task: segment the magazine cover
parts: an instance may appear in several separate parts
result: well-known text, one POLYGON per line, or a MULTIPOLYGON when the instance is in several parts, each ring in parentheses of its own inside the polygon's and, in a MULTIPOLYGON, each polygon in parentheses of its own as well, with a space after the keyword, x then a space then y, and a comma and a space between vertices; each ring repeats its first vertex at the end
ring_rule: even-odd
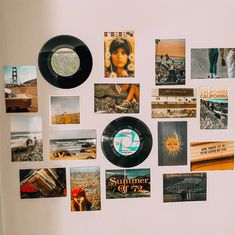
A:
POLYGON ((66 183, 66 173, 65 168, 42 168, 38 169, 24 169, 20 170, 19 175, 20 173, 20 191, 21 199, 38 198, 60 197, 64 197, 67 196, 66 183))
POLYGON ((97 113, 139 113, 140 89, 140 88, 139 84, 131 83, 127 84, 95 84, 94 91, 95 96, 94 99, 95 108, 94 112, 97 113))
POLYGON ((211 142, 191 142, 190 145, 190 159, 191 171, 195 171, 220 170, 233 170, 234 168, 234 145, 233 141, 213 141, 211 142))
POLYGON ((181 122, 158 122, 158 165, 161 166, 187 165, 187 123, 188 122, 185 121, 181 122))
POLYGON ((5 85, 5 104, 7 113, 22 112, 37 112, 38 110, 37 86, 37 81, 36 66, 3 66, 3 70, 5 85))
POLYGON ((78 96, 51 96, 50 99, 50 117, 51 123, 52 125, 69 124, 80 124, 80 97, 78 96))
POLYGON ((185 39, 156 39, 155 42, 155 50, 156 48, 155 57, 155 84, 158 85, 178 85, 185 84, 185 39))
POLYGON ((96 157, 96 130, 90 130, 86 129, 88 130, 56 130, 50 131, 50 159, 53 160, 70 160, 91 159, 95 159, 96 157))
POLYGON ((152 90, 152 100, 151 104, 152 112, 152 118, 195 118, 196 116, 196 89, 190 88, 173 88, 169 89, 165 88, 156 88, 152 90))
POLYGON ((104 35, 104 64, 105 68, 104 69, 106 78, 133 77, 135 76, 135 49, 134 32, 132 31, 125 31, 121 32, 105 32, 104 35))
POLYGON ((206 201, 207 199, 207 177, 206 173, 176 173, 174 174, 163 174, 163 202, 172 202, 193 201, 206 201))
POLYGON ((106 170, 106 198, 108 199, 125 198, 131 198, 150 197, 150 169, 125 169, 121 170, 106 170))
POLYGON ((200 89, 200 129, 227 129, 228 127, 228 89, 226 88, 217 88, 207 87, 203 87, 201 88, 200 89))
POLYGON ((235 78, 235 71, 234 62, 235 52, 235 48, 200 48, 198 49, 191 49, 191 78, 194 79, 210 79, 231 78, 235 78))
POLYGON ((101 210, 101 205, 100 182, 100 168, 98 167, 73 167, 75 168, 70 168, 70 177, 71 199, 71 211, 94 211, 101 210))
POLYGON ((28 161, 42 161, 43 159, 43 151, 42 128, 42 120, 41 116, 38 115, 34 116, 11 116, 10 120, 11 128, 11 162, 28 161))

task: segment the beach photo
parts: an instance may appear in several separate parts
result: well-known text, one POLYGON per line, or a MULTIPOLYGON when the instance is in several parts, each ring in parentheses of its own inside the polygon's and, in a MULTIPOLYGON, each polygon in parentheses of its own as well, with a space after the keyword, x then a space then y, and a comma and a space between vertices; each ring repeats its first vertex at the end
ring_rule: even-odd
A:
POLYGON ((95 105, 94 112, 98 114, 107 113, 139 113, 140 99, 140 85, 135 83, 129 83, 123 84, 118 83, 114 84, 95 84, 94 89, 94 103, 95 105))
POLYGON ((50 159, 53 160, 69 160, 90 159, 95 159, 96 157, 96 130, 81 130, 77 129, 79 130, 56 130, 50 131, 50 159))
POLYGON ((42 128, 42 120, 41 116, 37 115, 35 116, 11 116, 11 159, 13 162, 26 161, 42 161, 43 159, 43 151, 42 128))
POLYGON ((155 42, 155 85, 180 85, 185 84, 185 39, 156 39, 155 42))

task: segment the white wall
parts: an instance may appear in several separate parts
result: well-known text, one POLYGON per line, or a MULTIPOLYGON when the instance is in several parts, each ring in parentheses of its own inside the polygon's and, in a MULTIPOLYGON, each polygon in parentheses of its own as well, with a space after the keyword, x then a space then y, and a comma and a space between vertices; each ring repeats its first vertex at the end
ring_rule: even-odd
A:
MULTIPOLYGON (((44 162, 29 162, 11 163, 10 158, 10 131, 9 114, 3 113, 3 78, 0 83, 1 96, 0 100, 1 108, 1 172, 2 182, 1 187, 3 218, 3 235, 36 235, 47 234, 54 235, 77 234, 120 234, 124 235, 131 234, 183 234, 192 235, 196 234, 233 235, 235 231, 234 217, 235 213, 235 176, 234 171, 221 171, 208 172, 208 197, 207 202, 163 203, 162 186, 162 173, 189 172, 189 165, 178 167, 157 167, 157 120, 152 120, 150 107, 151 95, 151 89, 155 87, 154 74, 154 60, 155 46, 154 39, 159 38, 185 38, 187 49, 187 87, 197 87, 211 84, 210 80, 190 80, 190 48, 211 47, 235 47, 235 33, 234 28, 235 16, 234 12, 235 4, 234 0, 215 1, 211 0, 200 0, 194 1, 184 0, 170 1, 162 0, 130 1, 122 0, 115 1, 101 0, 39 0, 1 0, 2 17, 1 24, 1 57, 3 65, 37 65, 37 56, 42 45, 50 38, 59 34, 69 34, 78 37, 88 45, 92 53, 94 63, 92 72, 88 80, 79 87, 69 90, 58 89, 48 84, 38 72, 39 112, 43 117, 44 157, 44 162), (135 30, 136 44, 136 77, 134 81, 141 84, 141 112, 135 116, 143 120, 151 129, 154 140, 152 151, 146 161, 136 168, 151 168, 151 198, 105 200, 105 170, 117 168, 106 160, 100 148, 100 138, 103 130, 108 123, 120 115, 98 115, 93 113, 93 107, 94 83, 110 82, 103 76, 103 31, 135 30), (98 212, 78 213, 70 213, 70 197, 60 198, 21 200, 19 193, 19 169, 26 168, 49 167, 67 167, 68 192, 69 190, 69 167, 80 166, 87 166, 101 166, 102 210, 98 212), (49 161, 49 95, 72 94, 81 96, 81 123, 77 128, 96 128, 98 137, 98 159, 93 161, 49 161)), ((223 131, 210 131, 204 132, 199 130, 199 119, 188 120, 188 141, 207 140, 234 140, 233 123, 235 116, 234 112, 235 94, 234 90, 235 80, 217 80, 216 86, 226 85, 230 88, 229 109, 229 130, 223 131)))

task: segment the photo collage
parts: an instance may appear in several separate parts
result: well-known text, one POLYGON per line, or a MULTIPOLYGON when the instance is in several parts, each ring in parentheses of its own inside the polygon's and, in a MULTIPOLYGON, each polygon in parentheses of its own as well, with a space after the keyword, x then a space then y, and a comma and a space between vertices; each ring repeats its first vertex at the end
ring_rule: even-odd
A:
MULTIPOLYGON (((48 97, 50 130, 44 133, 45 128, 38 101, 38 94, 43 95, 37 84, 37 66, 3 66, 3 70, 5 89, 5 110, 10 116, 10 130, 11 162, 40 162, 40 167, 45 159, 52 161, 61 160, 58 168, 29 168, 28 164, 19 169, 19 193, 21 199, 61 197, 69 197, 71 212, 78 211, 101 211, 101 187, 105 187, 105 199, 147 198, 151 197, 151 189, 156 186, 151 184, 151 171, 155 166, 140 168, 135 168, 148 157, 154 143, 157 151, 151 155, 155 158, 156 166, 163 167, 175 166, 175 172, 170 173, 166 170, 162 175, 163 186, 161 190, 163 203, 172 202, 207 201, 208 196, 207 171, 234 170, 234 142, 231 138, 226 140, 202 139, 189 139, 188 131, 192 128, 191 120, 198 118, 199 122, 197 129, 202 132, 224 131, 229 129, 229 88, 225 86, 219 87, 214 80, 235 78, 235 48, 191 48, 191 75, 186 70, 186 61, 188 57, 186 50, 186 39, 153 39, 153 45, 155 56, 155 64, 152 91, 146 95, 141 89, 144 83, 136 82, 136 60, 135 31, 122 31, 118 32, 104 32, 103 37, 104 47, 103 82, 92 82, 94 107, 90 112, 102 118, 105 114, 112 115, 116 119, 105 128, 101 137, 95 128, 81 128, 82 121, 86 121, 81 104, 82 96, 75 92, 65 92, 61 95, 52 95, 48 97), (148 118, 156 124, 156 133, 149 129, 139 116, 144 96, 149 96, 149 105, 151 111, 148 118), (105 157, 116 167, 112 169, 103 169, 101 165, 93 167, 93 162, 97 165, 97 158, 105 157), (187 78, 195 81, 210 80, 210 86, 187 87, 187 78), (72 161, 79 165, 68 168, 61 167, 63 160, 72 161), (188 171, 182 173, 177 169, 181 166, 189 166, 188 171), (97 152, 100 145, 100 139, 103 156, 97 156, 97 152), (47 145, 50 156, 46 156, 43 150, 47 145), (88 162, 86 166, 78 164, 81 159, 83 163, 88 162), (43 140, 46 134, 48 141, 43 140), (101 180, 101 174, 106 178, 101 180)), ((58 44, 58 36, 48 41, 51 51, 48 56, 44 59, 43 48, 39 54, 39 70, 46 81, 51 80, 55 87, 64 88, 68 91, 73 88, 72 81, 77 79, 81 80, 77 86, 86 81, 91 71, 90 51, 86 45, 76 37, 62 35, 60 40, 66 43, 58 44), (48 66, 49 74, 41 69, 41 64, 48 66), (86 60, 90 61, 86 72, 86 60), (82 45, 80 50, 77 44, 82 45)))

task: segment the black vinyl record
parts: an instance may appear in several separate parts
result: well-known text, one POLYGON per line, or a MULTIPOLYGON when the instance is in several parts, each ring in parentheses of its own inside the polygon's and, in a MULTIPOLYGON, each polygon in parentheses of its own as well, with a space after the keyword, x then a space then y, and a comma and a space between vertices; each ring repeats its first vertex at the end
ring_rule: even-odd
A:
POLYGON ((86 44, 79 39, 73 36, 67 35, 59 35, 48 40, 43 46, 40 51, 38 59, 39 69, 43 77, 52 85, 56 87, 63 88, 67 89, 76 87, 80 85, 87 80, 90 74, 92 67, 92 56, 90 51, 86 44))
POLYGON ((151 150, 152 146, 152 136, 150 131, 147 125, 140 120, 136 118, 132 117, 121 117, 116 119, 109 123, 103 132, 101 143, 102 149, 104 154, 109 161, 115 165, 121 167, 131 167, 136 166, 143 162, 148 156, 151 150))

